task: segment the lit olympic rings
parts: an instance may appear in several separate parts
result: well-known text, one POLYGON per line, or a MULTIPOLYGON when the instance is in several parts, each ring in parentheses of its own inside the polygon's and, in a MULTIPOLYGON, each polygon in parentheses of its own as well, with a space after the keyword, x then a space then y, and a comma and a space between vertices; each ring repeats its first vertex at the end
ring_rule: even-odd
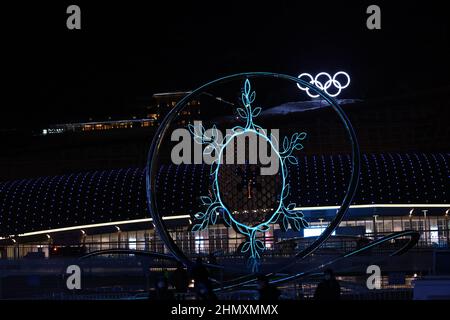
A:
MULTIPOLYGON (((342 90, 348 87, 350 83, 350 77, 347 73, 343 71, 339 71, 332 76, 326 72, 322 72, 318 73, 315 77, 308 73, 303 73, 298 76, 298 78, 308 82, 332 97, 336 97, 340 94, 342 90), (327 91, 333 86, 338 91, 334 92, 335 93, 327 91), (338 79, 345 80, 344 85, 338 79)), ((298 83, 297 84, 298 88, 306 92, 310 98, 318 98, 320 95, 311 93, 308 87, 305 87, 298 83)))

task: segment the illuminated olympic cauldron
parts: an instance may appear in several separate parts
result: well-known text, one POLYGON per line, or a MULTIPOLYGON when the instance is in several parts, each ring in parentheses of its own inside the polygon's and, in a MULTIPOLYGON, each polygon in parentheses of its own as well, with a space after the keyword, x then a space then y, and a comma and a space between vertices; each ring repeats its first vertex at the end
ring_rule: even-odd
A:
POLYGON ((258 121, 263 110, 258 104, 256 83, 260 83, 261 90, 266 93, 278 86, 272 82, 282 82, 284 89, 295 95, 295 86, 305 91, 311 97, 321 97, 337 115, 348 135, 352 150, 352 172, 347 191, 335 216, 319 237, 307 247, 294 255, 292 259, 304 258, 314 251, 330 236, 345 214, 356 191, 359 172, 359 151, 354 131, 344 112, 328 91, 333 84, 340 91, 349 84, 350 79, 342 85, 338 81, 339 76, 349 76, 343 72, 337 73, 323 84, 319 82, 325 73, 318 74, 315 78, 309 76, 306 82, 302 74, 298 78, 287 75, 261 72, 237 74, 218 79, 208 83, 193 91, 178 102, 162 122, 149 151, 147 171, 147 193, 148 203, 153 222, 166 246, 177 259, 188 265, 192 262, 168 232, 155 191, 158 169, 161 164, 161 154, 168 143, 163 142, 177 129, 186 128, 195 144, 203 147, 203 160, 208 159, 210 168, 210 178, 206 183, 207 187, 198 199, 200 209, 191 215, 192 231, 194 235, 218 224, 233 228, 240 235, 242 240, 237 249, 239 253, 246 255, 249 268, 253 271, 259 270, 260 260, 266 248, 261 239, 271 232, 276 224, 283 231, 299 231, 308 225, 300 207, 290 195, 289 164, 298 165, 296 154, 302 152, 308 134, 300 130, 288 135, 282 136, 266 129, 258 121), (257 160, 253 163, 245 162, 234 164, 237 168, 244 166, 253 166, 256 172, 259 165, 261 174, 246 179, 243 203, 237 203, 226 183, 232 179, 224 177, 235 176, 227 166, 230 158, 239 157, 242 153, 257 160), (239 139, 245 137, 257 141, 253 146, 265 145, 277 163, 275 174, 266 172, 258 158, 258 149, 252 150, 251 143, 248 150, 240 150, 236 147, 239 139), (251 190, 256 184, 266 185, 270 179, 273 186, 270 192, 264 192, 263 197, 271 196, 270 208, 255 207, 244 210, 247 201, 252 198, 251 190), (180 121, 193 102, 202 98, 211 100, 207 109, 215 109, 202 111, 202 116, 210 112, 213 116, 207 121, 180 121), (224 122, 232 128, 223 133, 219 125, 214 122, 224 122), (228 115, 219 112, 223 104, 228 115), (205 129, 204 123, 208 123, 211 129, 205 129), (254 216, 248 212, 255 212, 254 216))
MULTIPOLYGON (((362 238, 364 242, 331 258, 327 255, 316 256, 304 265, 297 262, 313 254, 332 234, 346 213, 357 189, 360 169, 359 149, 355 133, 345 113, 334 99, 350 83, 347 73, 339 72, 333 76, 320 73, 314 76, 302 74, 298 77, 273 73, 253 72, 233 75, 214 80, 189 93, 171 109, 156 132, 149 151, 146 169, 146 182, 147 202, 153 223, 170 254, 145 250, 119 249, 100 250, 84 255, 82 259, 101 254, 121 253, 141 255, 163 260, 176 260, 191 268, 193 257, 223 249, 228 254, 219 254, 219 261, 207 264, 207 268, 221 268, 227 278, 213 289, 219 291, 255 285, 255 271, 265 274, 272 284, 278 285, 311 275, 322 269, 387 243, 391 252, 386 257, 404 254, 418 242, 420 235, 417 231, 408 230, 392 233, 376 239, 362 238), (343 197, 339 200, 336 192, 333 197, 339 204, 334 207, 325 226, 304 202, 311 201, 311 193, 319 201, 326 200, 328 192, 324 191, 322 200, 317 190, 321 187, 326 188, 329 183, 311 185, 307 177, 299 175, 310 170, 303 152, 314 145, 322 147, 314 120, 317 115, 324 115, 323 111, 330 111, 342 125, 342 129, 347 135, 351 150, 349 178, 346 184, 342 173, 331 171, 332 175, 341 176, 343 197), (319 220, 321 232, 311 240, 303 241, 306 234, 302 233, 309 223, 308 219, 319 220), (275 230, 284 233, 278 243, 296 243, 295 250, 288 252, 273 250, 275 230), (180 187, 176 192, 166 187, 167 179, 159 176, 169 173, 180 187), (225 239, 233 245, 222 246, 222 236, 233 228, 236 236, 225 239), (321 101, 298 101, 299 93, 305 92, 311 98, 321 98, 321 101), (180 229, 179 219, 187 219, 180 229), (190 246, 195 238, 195 250, 190 246), (187 220, 191 227, 186 231, 187 220), (242 267, 239 261, 248 262, 242 267), (299 166, 305 166, 305 170, 299 170, 299 166), (332 92, 332 85, 338 91, 332 92)), ((321 171, 313 160, 313 173, 324 177, 331 172, 321 171)), ((328 135, 325 144, 331 145, 333 136, 328 135)))

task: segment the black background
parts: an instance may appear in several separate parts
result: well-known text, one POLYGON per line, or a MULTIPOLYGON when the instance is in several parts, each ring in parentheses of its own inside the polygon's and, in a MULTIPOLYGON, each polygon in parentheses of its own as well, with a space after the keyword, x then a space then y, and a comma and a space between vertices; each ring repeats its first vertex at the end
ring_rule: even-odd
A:
MULTIPOLYGON (((16 301, 0 302, 0 306, 14 310, 21 310, 20 313, 34 316, 37 310, 45 312, 47 319, 64 319, 69 311, 72 316, 86 317, 88 315, 105 318, 110 317, 114 319, 128 317, 132 315, 139 317, 163 319, 224 319, 223 315, 202 316, 204 317, 181 315, 171 315, 172 308, 179 306, 200 306, 215 310, 215 305, 208 305, 189 301, 171 302, 158 301, 157 303, 150 301, 123 301, 16 301)), ((309 316, 320 317, 327 319, 335 319, 339 317, 346 319, 359 319, 369 312, 375 318, 385 318, 389 317, 404 318, 412 318, 425 310, 437 310, 446 308, 448 301, 329 301, 325 302, 309 301, 278 301, 271 303, 265 303, 264 307, 270 304, 277 304, 278 315, 226 315, 226 319, 296 319, 309 316)), ((261 304, 254 301, 222 301, 217 304, 240 306, 238 305, 261 304)))
POLYGON ((448 12, 443 1, 430 1, 417 3, 406 1, 377 2, 321 1, 221 1, 144 1, 78 1, 37 1, 2 5, 2 87, 1 128, 30 128, 53 123, 101 118, 110 115, 126 113, 128 108, 146 103, 154 92, 194 89, 201 84, 226 74, 248 71, 269 71, 296 75, 302 72, 337 71, 343 69, 352 75, 352 85, 344 97, 368 99, 396 95, 446 86, 450 84, 448 76, 450 49, 448 12), (368 30, 366 26, 366 7, 371 4, 378 4, 381 8, 382 30, 368 30), (66 25, 66 7, 74 3, 81 7, 81 30, 67 30, 66 25))

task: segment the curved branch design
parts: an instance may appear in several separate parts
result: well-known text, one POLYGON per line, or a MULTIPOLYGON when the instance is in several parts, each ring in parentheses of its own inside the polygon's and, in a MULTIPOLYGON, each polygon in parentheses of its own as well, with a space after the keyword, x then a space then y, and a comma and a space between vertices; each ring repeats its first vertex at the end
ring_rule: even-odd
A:
MULTIPOLYGON (((248 72, 223 77, 204 84, 180 100, 177 104, 167 115, 163 120, 154 137, 148 153, 146 172, 146 186, 148 207, 156 229, 167 247, 177 260, 188 266, 192 266, 192 262, 177 245, 170 235, 159 213, 156 203, 156 177, 158 169, 157 161, 164 137, 168 136, 170 125, 175 118, 186 106, 189 101, 198 96, 211 86, 221 83, 244 78, 248 79, 257 77, 268 78, 274 78, 291 81, 304 87, 309 88, 312 92, 317 94, 324 100, 329 103, 330 107, 335 111, 342 122, 351 142, 352 152, 352 174, 343 200, 337 213, 331 222, 317 239, 307 248, 292 258, 294 264, 297 259, 303 258, 314 252, 332 233, 339 224, 347 211, 356 191, 358 183, 360 170, 360 154, 356 134, 346 114, 334 99, 315 86, 306 81, 289 75, 266 72, 248 72)), ((278 266, 281 271, 291 264, 285 264, 285 263, 278 266)))
POLYGON ((188 127, 196 143, 206 145, 204 153, 209 154, 213 152, 216 156, 211 166, 211 175, 213 179, 211 196, 202 196, 200 200, 207 210, 195 214, 194 216, 198 223, 191 228, 193 232, 205 230, 210 224, 215 225, 220 214, 226 227, 232 226, 242 234, 246 236, 246 241, 239 246, 241 253, 249 255, 249 265, 253 271, 258 271, 261 253, 265 248, 263 242, 257 239, 258 234, 267 232, 274 223, 278 223, 284 232, 290 227, 296 231, 309 226, 302 212, 295 210, 297 204, 293 203, 286 204, 286 200, 289 194, 290 185, 287 183, 288 171, 286 163, 297 164, 297 158, 291 154, 295 151, 303 149, 302 141, 306 138, 306 132, 295 133, 289 138, 285 136, 281 150, 279 150, 278 142, 272 134, 270 138, 264 129, 256 124, 254 120, 261 112, 261 107, 254 108, 252 104, 256 97, 256 92, 251 90, 250 81, 246 78, 241 98, 244 108, 236 108, 238 115, 245 121, 245 126, 236 126, 231 129, 232 134, 226 135, 222 140, 218 139, 217 127, 213 125, 211 137, 205 135, 206 129, 201 125, 189 125, 188 127), (238 221, 222 201, 219 182, 219 172, 225 149, 229 143, 239 136, 252 134, 265 140, 271 147, 272 152, 275 152, 280 163, 282 184, 278 205, 274 212, 261 223, 251 226, 238 221))

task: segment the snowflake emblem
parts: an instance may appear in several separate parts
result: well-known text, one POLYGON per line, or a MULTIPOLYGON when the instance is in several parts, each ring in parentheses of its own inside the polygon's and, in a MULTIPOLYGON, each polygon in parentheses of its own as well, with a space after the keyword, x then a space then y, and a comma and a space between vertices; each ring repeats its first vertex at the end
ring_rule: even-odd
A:
POLYGON ((287 181, 288 174, 287 163, 297 164, 297 158, 291 154, 295 151, 304 149, 301 143, 306 137, 306 132, 295 133, 290 137, 284 137, 282 147, 278 149, 278 141, 271 133, 269 137, 263 128, 254 123, 254 119, 261 113, 261 107, 252 107, 256 97, 255 91, 251 91, 250 81, 246 78, 241 98, 244 108, 240 107, 236 109, 239 117, 245 121, 245 126, 236 126, 231 129, 231 133, 220 139, 215 124, 212 128, 212 137, 205 137, 205 128, 201 125, 189 125, 189 130, 193 136, 195 142, 206 145, 203 153, 210 154, 214 151, 216 156, 211 166, 212 190, 208 196, 199 197, 205 210, 194 215, 195 223, 192 228, 192 232, 197 232, 205 229, 210 225, 216 224, 220 215, 224 225, 228 227, 233 226, 237 231, 245 236, 245 240, 239 247, 240 252, 247 255, 249 267, 255 272, 259 269, 259 261, 262 253, 265 249, 263 242, 257 238, 262 234, 270 230, 271 226, 278 223, 281 230, 285 231, 290 227, 296 231, 309 226, 301 211, 295 210, 296 203, 287 203, 290 187, 287 181), (265 140, 276 154, 280 163, 281 175, 281 189, 277 206, 263 221, 255 225, 248 225, 239 221, 222 201, 220 190, 219 179, 220 160, 227 145, 240 135, 250 134, 254 134, 265 140))

